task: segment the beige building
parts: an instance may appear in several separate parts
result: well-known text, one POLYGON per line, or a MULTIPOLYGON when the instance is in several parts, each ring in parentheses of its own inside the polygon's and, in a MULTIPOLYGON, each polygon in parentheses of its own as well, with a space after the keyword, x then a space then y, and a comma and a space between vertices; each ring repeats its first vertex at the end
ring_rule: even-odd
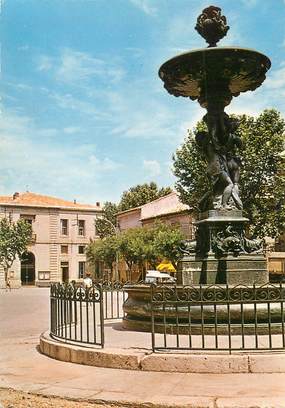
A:
MULTIPOLYGON (((186 205, 180 202, 176 191, 139 207, 120 212, 117 215, 117 224, 120 231, 123 231, 131 228, 147 226, 153 225, 157 221, 158 221, 171 225, 179 225, 182 232, 186 239, 190 239, 194 238, 194 234, 191 215, 189 206, 186 205)), ((139 279, 139 271, 136 269, 132 271, 130 276, 125 264, 120 264, 120 277, 124 280, 135 280, 139 279)))
POLYGON ((117 223, 120 230, 121 231, 131 228, 149 225, 153 224, 157 220, 169 224, 179 225, 185 237, 191 239, 193 236, 193 229, 189 206, 186 205, 180 202, 176 191, 169 194, 144 205, 121 212, 117 214, 117 223))
MULTIPOLYGON (((80 280, 84 277, 86 270, 86 263, 85 246, 96 234, 94 220, 103 213, 99 202, 94 205, 81 204, 43 195, 27 192, 23 193, 16 193, 12 196, 0 196, 0 217, 8 217, 13 221, 17 221, 20 217, 31 223, 33 231, 33 238, 27 252, 22 260, 17 259, 10 268, 9 276, 12 287, 19 287, 25 285, 48 286, 50 282, 80 280)), ((0 287, 5 287, 4 270, 0 268, 0 287)))

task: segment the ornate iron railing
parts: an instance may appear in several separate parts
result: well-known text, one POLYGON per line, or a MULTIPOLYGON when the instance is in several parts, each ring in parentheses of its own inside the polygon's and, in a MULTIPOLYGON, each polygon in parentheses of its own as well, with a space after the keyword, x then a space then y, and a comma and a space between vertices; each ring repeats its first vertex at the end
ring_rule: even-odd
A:
POLYGON ((154 351, 174 349, 187 350, 225 350, 229 351, 246 350, 280 350, 285 348, 284 312, 285 288, 282 284, 277 285, 268 284, 261 286, 251 286, 239 285, 235 286, 221 285, 179 286, 151 285, 151 309, 152 347, 154 351))
POLYGON ((98 284, 94 284, 89 288, 72 284, 73 283, 65 284, 56 283, 51 285, 50 292, 50 316, 51 320, 50 325, 50 333, 52 337, 63 340, 70 343, 78 343, 88 345, 98 345, 103 347, 104 343, 104 328, 103 305, 103 294, 102 285, 98 284))
POLYGON ((126 299, 126 293, 124 290, 124 283, 117 281, 102 281, 101 286, 102 284, 103 296, 103 311, 104 319, 108 320, 111 319, 120 319, 124 317, 123 304, 126 299))
POLYGON ((139 282, 137 281, 133 282, 129 281, 125 282, 117 281, 97 281, 101 284, 103 292, 103 314, 105 320, 114 319, 122 319, 124 316, 123 305, 127 298, 127 293, 124 289, 125 285, 134 284, 145 283, 141 281, 139 282))

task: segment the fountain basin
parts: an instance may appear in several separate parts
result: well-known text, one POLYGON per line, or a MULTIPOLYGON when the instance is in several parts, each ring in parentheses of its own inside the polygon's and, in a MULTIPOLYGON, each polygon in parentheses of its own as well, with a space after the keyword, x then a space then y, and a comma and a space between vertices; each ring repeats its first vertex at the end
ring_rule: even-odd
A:
POLYGON ((128 297, 123 306, 125 314, 122 325, 125 329, 137 331, 151 331, 152 324, 151 319, 153 312, 155 332, 162 333, 199 334, 228 334, 230 320, 231 334, 268 334, 268 329, 272 333, 281 333, 284 322, 283 301, 285 288, 271 285, 260 287, 258 295, 255 286, 246 286, 240 285, 233 287, 230 302, 223 298, 225 285, 213 286, 209 285, 205 286, 206 290, 203 295, 205 298, 199 300, 200 286, 176 286, 176 290, 167 284, 165 302, 161 302, 161 293, 152 304, 151 299, 151 285, 138 284, 136 285, 126 285, 123 289, 127 292, 128 297), (260 300, 260 296, 264 296, 264 304, 260 300), (268 307, 268 299, 273 300, 268 307), (257 295, 259 302, 254 300, 257 295), (270 321, 270 329, 267 322, 270 321), (187 300, 191 299, 191 304, 187 300))
POLYGON ((259 87, 265 79, 267 71, 270 69, 271 63, 268 57, 254 50, 245 48, 233 47, 215 47, 213 48, 199 49, 178 55, 165 62, 159 69, 159 76, 162 80, 167 91, 174 96, 181 96, 188 97, 193 100, 198 99, 201 106, 207 108, 208 102, 208 98, 211 94, 218 101, 219 95, 225 106, 229 104, 233 96, 238 96, 241 92, 252 91, 259 87))

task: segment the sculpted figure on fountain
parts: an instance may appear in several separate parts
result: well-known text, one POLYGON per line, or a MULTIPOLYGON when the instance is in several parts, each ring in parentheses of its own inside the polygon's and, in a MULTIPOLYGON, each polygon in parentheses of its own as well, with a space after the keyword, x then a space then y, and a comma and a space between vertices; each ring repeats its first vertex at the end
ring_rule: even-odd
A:
POLYGON ((196 133, 196 141, 200 149, 202 154, 207 162, 207 172, 212 189, 205 194, 200 201, 200 210, 204 211, 212 209, 243 209, 242 201, 239 196, 239 191, 240 159, 237 153, 237 149, 241 147, 242 143, 240 138, 235 132, 238 126, 238 121, 229 117, 225 112, 208 112, 203 119, 209 131, 200 131, 196 133))

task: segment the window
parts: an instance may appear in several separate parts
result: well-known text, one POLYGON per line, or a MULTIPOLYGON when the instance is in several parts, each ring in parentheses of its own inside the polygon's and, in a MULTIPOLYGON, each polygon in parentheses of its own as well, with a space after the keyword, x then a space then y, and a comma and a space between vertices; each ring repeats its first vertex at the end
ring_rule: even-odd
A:
POLYGON ((32 224, 35 220, 35 215, 26 214, 22 214, 19 216, 21 217, 19 218, 24 220, 31 225, 32 225, 32 224))
POLYGON ((68 235, 68 220, 66 219, 61 219, 60 222, 61 235, 68 235))
POLYGON ((78 269, 79 275, 78 273, 79 279, 84 278, 85 272, 85 262, 80 261, 78 264, 78 269))
POLYGON ((85 220, 79 220, 78 223, 78 235, 83 236, 85 236, 85 220))
POLYGON ((38 274, 38 279, 41 280, 50 280, 50 272, 48 271, 39 271, 38 274))
POLYGON ((85 245, 79 245, 78 248, 78 253, 80 254, 84 254, 85 252, 85 245))
POLYGON ((68 254, 68 245, 61 245, 61 254, 68 254))

